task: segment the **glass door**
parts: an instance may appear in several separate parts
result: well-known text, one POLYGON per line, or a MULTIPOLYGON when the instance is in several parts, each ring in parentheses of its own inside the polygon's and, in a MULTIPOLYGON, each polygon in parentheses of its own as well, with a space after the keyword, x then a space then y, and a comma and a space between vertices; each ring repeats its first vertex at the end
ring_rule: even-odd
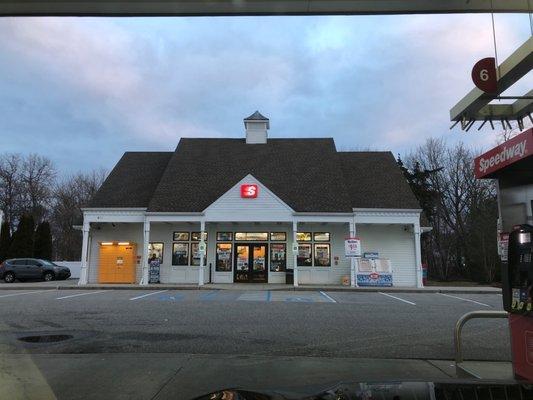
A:
POLYGON ((249 282, 250 278, 249 267, 249 262, 250 256, 249 245, 236 245, 236 253, 235 258, 236 256, 235 267, 235 282, 249 282))
POLYGON ((252 265, 251 277, 253 282, 267 282, 267 245, 263 244, 258 244, 256 245, 251 245, 252 249, 252 258, 251 267, 252 265))
POLYGON ((268 262, 267 258, 268 252, 266 244, 239 244, 235 246, 235 269, 234 282, 261 282, 266 283, 268 280, 268 273, 267 268, 268 262))

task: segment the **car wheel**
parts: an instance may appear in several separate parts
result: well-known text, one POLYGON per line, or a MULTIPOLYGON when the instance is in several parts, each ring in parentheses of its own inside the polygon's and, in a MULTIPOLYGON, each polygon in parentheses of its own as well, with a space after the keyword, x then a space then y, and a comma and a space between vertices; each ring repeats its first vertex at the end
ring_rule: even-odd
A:
POLYGON ((7 272, 4 277, 4 281, 7 283, 13 283, 15 281, 15 277, 14 273, 10 272, 7 272))
POLYGON ((44 280, 48 282, 54 280, 54 274, 51 272, 46 272, 44 275, 44 280))

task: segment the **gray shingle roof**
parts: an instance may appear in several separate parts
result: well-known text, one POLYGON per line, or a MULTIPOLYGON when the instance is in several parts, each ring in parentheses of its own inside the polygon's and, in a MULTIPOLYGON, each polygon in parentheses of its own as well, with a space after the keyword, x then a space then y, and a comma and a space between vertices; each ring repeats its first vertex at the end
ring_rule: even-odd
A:
POLYGON ((175 153, 171 159, 149 205, 149 211, 202 211, 248 174, 252 175, 265 185, 292 208, 298 211, 322 211, 327 212, 350 211, 350 204, 339 177, 339 171, 333 139, 269 139, 267 144, 246 144, 245 139, 181 139, 175 153))
POLYGON ((391 152, 339 152, 338 155, 342 163, 342 168, 351 203, 354 208, 385 208, 408 209, 421 209, 418 202, 391 152))
POLYGON ((388 208, 407 209, 420 208, 414 195, 390 152, 337 152, 332 138, 309 139, 269 139, 267 144, 246 144, 245 139, 180 139, 175 152, 161 153, 125 153, 90 203, 89 207, 147 207, 150 212, 201 212, 247 175, 251 174, 297 212, 349 212, 354 208, 388 208))
POLYGON ((146 208, 163 173, 173 153, 171 152, 126 152, 115 166, 90 202, 86 207, 107 208, 146 208))

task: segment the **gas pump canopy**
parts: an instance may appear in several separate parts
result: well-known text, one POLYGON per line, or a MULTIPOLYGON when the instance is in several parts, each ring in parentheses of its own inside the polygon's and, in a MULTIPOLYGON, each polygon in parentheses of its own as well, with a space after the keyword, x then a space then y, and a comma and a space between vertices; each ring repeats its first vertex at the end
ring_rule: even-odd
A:
POLYGON ((0 16, 156 16, 160 15, 187 16, 242 15, 327 15, 340 14, 344 15, 367 14, 411 14, 452 13, 529 12, 528 0, 359 0, 110 0, 56 0, 52 1, 32 0, 0 0, 0 16))

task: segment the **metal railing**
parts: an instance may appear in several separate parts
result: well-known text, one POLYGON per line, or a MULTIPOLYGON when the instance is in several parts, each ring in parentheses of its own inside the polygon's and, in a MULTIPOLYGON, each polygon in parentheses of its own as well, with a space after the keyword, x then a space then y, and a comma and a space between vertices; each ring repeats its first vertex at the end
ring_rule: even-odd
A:
POLYGON ((464 314, 457 322, 454 331, 454 337, 455 359, 456 364, 463 362, 461 335, 464 324, 468 321, 472 319, 483 318, 507 318, 509 314, 505 311, 474 311, 464 314))

